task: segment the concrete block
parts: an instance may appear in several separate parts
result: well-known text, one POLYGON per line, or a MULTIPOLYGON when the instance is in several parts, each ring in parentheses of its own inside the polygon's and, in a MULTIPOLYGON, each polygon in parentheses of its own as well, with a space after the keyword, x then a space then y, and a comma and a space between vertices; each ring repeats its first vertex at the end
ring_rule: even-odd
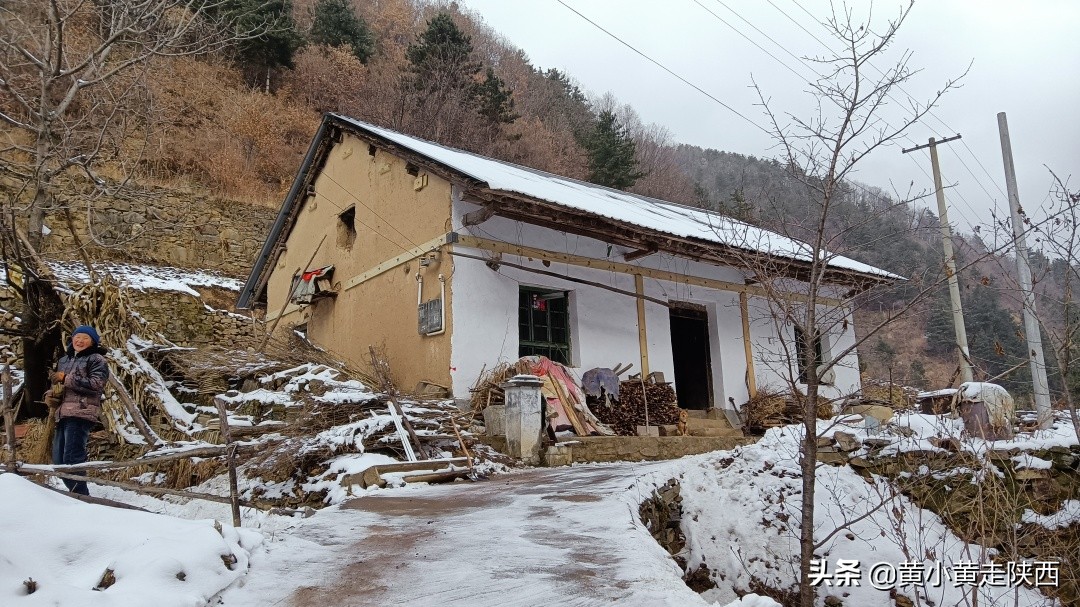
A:
POLYGON ((505 405, 491 405, 485 408, 483 412, 487 436, 504 436, 506 433, 505 420, 505 405))

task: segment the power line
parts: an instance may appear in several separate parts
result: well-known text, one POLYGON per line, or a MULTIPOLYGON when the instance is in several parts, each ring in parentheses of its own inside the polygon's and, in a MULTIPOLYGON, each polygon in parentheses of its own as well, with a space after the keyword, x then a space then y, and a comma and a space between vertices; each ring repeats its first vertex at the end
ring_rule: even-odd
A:
MULTIPOLYGON (((814 66, 809 64, 806 59, 796 55, 785 46, 763 31, 734 9, 721 0, 714 0, 756 31, 812 72, 817 78, 826 78, 814 66)), ((802 80, 807 80, 788 64, 758 44, 737 28, 705 6, 698 0, 694 0, 694 2, 748 41, 793 73, 802 80)), ((832 52, 830 47, 769 0, 770 4, 782 12, 830 52, 832 52)), ((884 124, 887 128, 895 130, 888 121, 881 117, 875 117, 873 124, 884 124)), ((910 159, 915 165, 928 179, 932 180, 926 169, 913 158, 910 159)), ((971 225, 976 225, 971 220, 961 209, 957 208, 957 212, 971 225)), ((957 190, 955 193, 974 214, 976 212, 957 190)), ((907 133, 900 135, 913 143, 915 143, 907 133)), ((880 75, 885 76, 881 71, 877 70, 880 75)), ((836 104, 839 108, 839 102, 832 100, 836 104)))
MULTIPOLYGON (((961 143, 1001 194, 1007 198, 1007 194, 1002 190, 1000 185, 989 172, 978 157, 963 139, 961 143)), ((831 48, 819 38, 810 32, 784 10, 774 4, 771 0, 766 1, 786 17, 809 34, 823 46, 831 52, 831 48)), ((967 166, 965 162, 957 155, 961 163, 983 191, 992 201, 994 198, 983 185, 981 181, 967 166)), ((797 0, 792 0, 799 8, 818 24, 828 29, 823 23, 797 0)), ((931 109, 927 112, 929 116, 935 119, 948 131, 956 132, 957 130, 952 128, 931 109)), ((903 87, 898 85, 897 88, 911 101, 918 101, 907 92, 903 87)), ((880 74, 883 74, 874 64, 868 64, 880 74)))
POLYGON ((562 0, 555 0, 560 4, 594 26, 595 27, 655 65, 659 67, 685 84, 693 88, 761 131, 771 137, 772 133, 732 107, 683 77, 647 55, 633 46, 568 5, 562 0))

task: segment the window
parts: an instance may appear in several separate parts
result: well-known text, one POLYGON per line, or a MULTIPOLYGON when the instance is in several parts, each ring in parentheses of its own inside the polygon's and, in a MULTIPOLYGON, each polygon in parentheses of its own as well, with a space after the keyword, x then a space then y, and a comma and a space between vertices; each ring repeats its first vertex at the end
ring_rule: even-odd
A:
POLYGON ((519 294, 519 356, 539 355, 564 364, 570 365, 570 344, 568 303, 569 291, 555 291, 521 287, 519 294))
MULTIPOLYGON (((806 359, 809 347, 808 336, 799 326, 794 327, 798 374, 798 381, 805 383, 808 378, 808 369, 806 363, 806 359)), ((824 357, 822 337, 820 330, 813 342, 814 368, 818 367, 826 362, 826 358, 824 357)), ((827 384, 831 382, 822 377, 822 383, 827 384)))
POLYGON ((337 245, 342 248, 351 249, 355 241, 357 234, 355 226, 355 222, 356 212, 355 207, 351 207, 339 215, 338 231, 337 236, 337 245))

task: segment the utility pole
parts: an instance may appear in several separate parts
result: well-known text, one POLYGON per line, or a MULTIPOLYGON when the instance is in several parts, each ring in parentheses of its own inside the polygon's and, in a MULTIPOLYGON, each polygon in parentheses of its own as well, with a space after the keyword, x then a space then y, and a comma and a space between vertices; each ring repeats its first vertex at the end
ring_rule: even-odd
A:
POLYGON ((1011 216, 1012 229, 1014 238, 1018 276, 1023 299, 1024 329, 1033 384, 1034 399, 1040 428, 1047 429, 1051 420, 1051 408, 1043 347, 1035 307, 1032 279, 1028 258, 1024 230, 1025 223, 1021 213, 1014 165, 1006 114, 1002 111, 997 116, 1011 216))
POLYGON ((958 351, 960 378, 962 382, 973 382, 973 374, 964 321, 951 234, 938 160, 937 145, 961 139, 961 135, 956 135, 937 142, 934 137, 930 137, 928 144, 902 150, 904 154, 929 147, 932 166, 936 197, 939 213, 940 230, 942 235, 946 272, 951 302, 955 336, 958 351))

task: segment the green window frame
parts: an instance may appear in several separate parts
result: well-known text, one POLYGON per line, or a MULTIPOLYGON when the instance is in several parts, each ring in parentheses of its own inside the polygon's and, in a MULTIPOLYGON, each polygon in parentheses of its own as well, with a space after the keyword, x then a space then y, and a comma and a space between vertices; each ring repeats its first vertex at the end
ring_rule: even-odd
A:
MULTIPOLYGON (((796 325, 794 329, 797 363, 798 375, 797 381, 803 383, 808 382, 808 371, 805 360, 810 346, 806 332, 796 325)), ((822 340, 822 335, 819 330, 813 342, 814 354, 813 352, 815 366, 819 366, 825 363, 822 340)), ((821 383, 826 384, 829 382, 822 382, 821 383)))
POLYGON ((519 291, 519 357, 532 355, 545 356, 554 361, 567 365, 571 365, 571 342, 569 316, 569 291, 564 291, 526 287, 521 287, 519 291))

